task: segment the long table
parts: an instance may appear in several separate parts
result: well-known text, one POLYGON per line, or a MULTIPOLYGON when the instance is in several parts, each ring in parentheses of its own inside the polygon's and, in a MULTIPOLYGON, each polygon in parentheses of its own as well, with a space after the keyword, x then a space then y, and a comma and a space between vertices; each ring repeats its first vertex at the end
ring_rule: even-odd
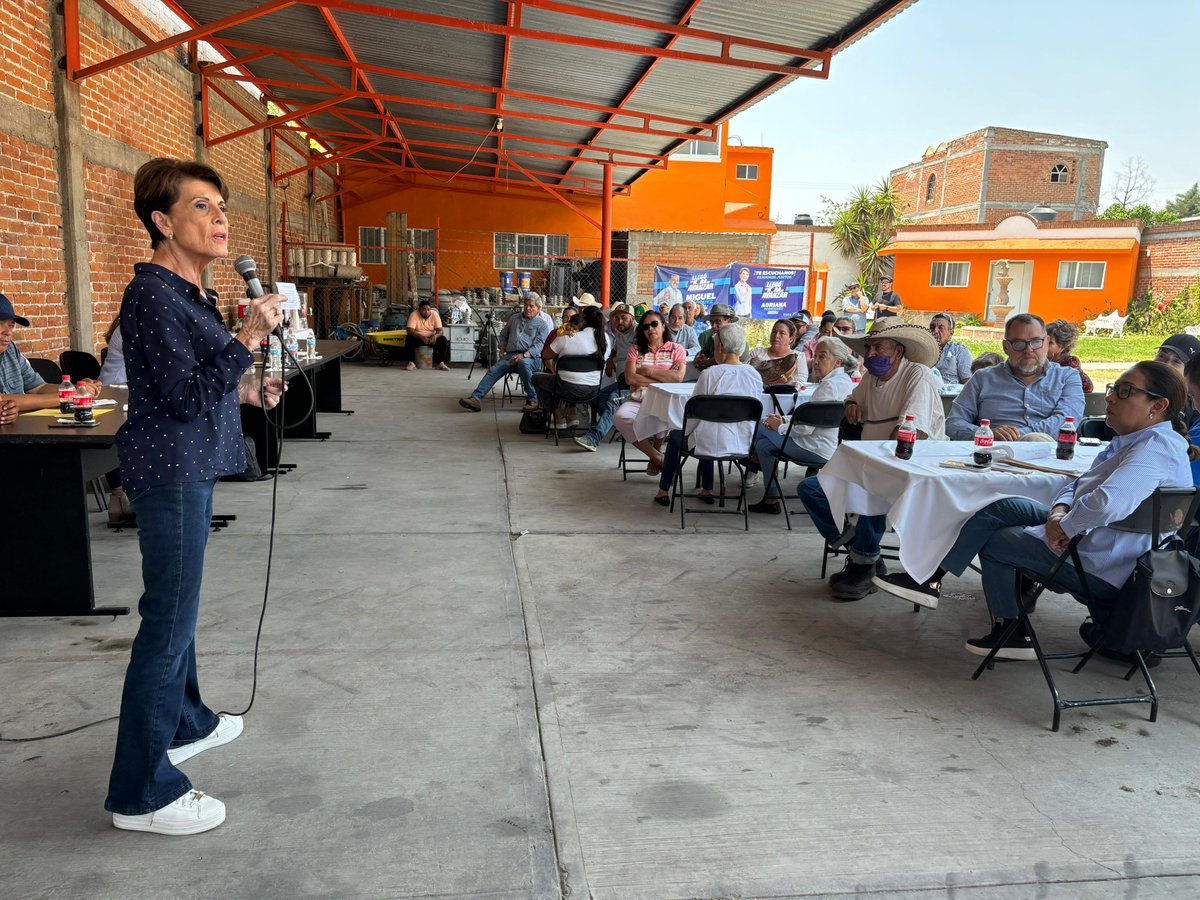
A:
MULTIPOLYGON (((1048 505, 1075 475, 1024 470, 1010 471, 999 465, 979 472, 941 466, 944 460, 964 462, 972 457, 974 442, 916 441, 912 458, 904 461, 895 457, 895 441, 855 441, 842 443, 818 476, 836 522, 845 514, 885 515, 900 539, 900 560, 905 572, 920 582, 930 577, 952 547, 964 523, 979 510, 1002 497, 1023 497, 1048 505)), ((1102 447, 1078 445, 1072 462, 1057 461, 1054 442, 1013 442, 996 444, 996 449, 1007 448, 1016 459, 1080 474, 1088 468, 1102 447)))
MULTIPOLYGON (((688 399, 693 395, 696 386, 694 382, 652 384, 647 386, 632 428, 639 441, 666 432, 682 428, 684 410, 688 399)), ((791 394, 772 395, 764 393, 761 397, 764 416, 774 411, 773 400, 779 400, 785 413, 794 407, 809 401, 817 385, 803 385, 793 399, 791 394)))
POLYGON ((107 387, 100 396, 118 401, 115 409, 97 417, 95 428, 56 428, 54 418, 21 414, 15 422, 0 429, 0 470, 6 473, 4 492, 5 515, 0 516, 0 542, 10 558, 0 585, 0 616, 125 615, 129 607, 95 607, 88 513, 87 486, 90 481, 117 467, 116 434, 125 421, 126 390, 107 387))

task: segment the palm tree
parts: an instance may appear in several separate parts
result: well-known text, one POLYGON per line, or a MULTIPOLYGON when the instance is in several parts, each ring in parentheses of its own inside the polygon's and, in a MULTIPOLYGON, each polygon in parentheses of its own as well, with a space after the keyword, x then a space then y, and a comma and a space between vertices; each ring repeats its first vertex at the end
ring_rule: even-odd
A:
POLYGON ((861 186, 856 188, 848 200, 836 206, 836 213, 832 222, 832 235, 834 246, 843 256, 856 261, 859 271, 859 282, 868 293, 878 284, 879 278, 890 271, 892 259, 880 254, 894 236, 897 225, 902 221, 905 202, 885 178, 874 186, 861 186))

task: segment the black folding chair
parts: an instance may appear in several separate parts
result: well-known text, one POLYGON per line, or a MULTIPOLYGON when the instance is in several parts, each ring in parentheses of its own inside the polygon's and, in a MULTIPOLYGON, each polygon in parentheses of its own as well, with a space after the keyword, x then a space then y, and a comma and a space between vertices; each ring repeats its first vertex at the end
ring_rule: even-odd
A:
POLYGON ((60 354, 59 365, 63 373, 68 374, 73 382, 77 382, 81 379, 97 379, 101 369, 101 364, 93 354, 83 351, 66 350, 60 354))
MULTIPOLYGON (((791 419, 785 433, 782 445, 777 449, 771 451, 773 462, 770 473, 767 479, 765 496, 769 495, 773 484, 779 492, 787 529, 792 530, 787 499, 783 494, 779 481, 779 472, 780 464, 794 462, 798 465, 807 465, 805 477, 812 475, 821 468, 798 460, 788 454, 788 447, 793 428, 798 425, 806 425, 821 428, 838 428, 843 419, 844 405, 840 402, 810 402, 793 408, 791 419)), ((760 464, 765 464, 766 460, 760 460, 760 464)))
MULTIPOLYGON (((1027 594, 1019 595, 1020 615, 1009 623, 990 652, 973 673, 972 680, 978 679, 984 670, 992 667, 999 651, 1022 623, 1026 629, 1054 703, 1052 731, 1058 732, 1062 710, 1084 707, 1130 704, 1151 704, 1149 722, 1156 722, 1158 710, 1158 695, 1141 650, 1135 651, 1136 669, 1141 671, 1149 693, 1117 697, 1096 697, 1084 699, 1066 699, 1061 696, 1047 661, 1057 659, 1080 659, 1079 663, 1071 670, 1073 675, 1079 673, 1105 642, 1102 627, 1097 623, 1097 637, 1093 645, 1085 652, 1047 654, 1043 651, 1029 616, 1030 609, 1044 591, 1067 592, 1053 587, 1056 575, 1070 561, 1079 573, 1085 590, 1073 595, 1085 604, 1091 597, 1089 577, 1079 556, 1078 545, 1084 535, 1075 536, 1045 575, 1025 569, 1017 570, 1037 586, 1027 594)), ((1194 521, 1200 508, 1200 495, 1195 488, 1166 489, 1160 488, 1143 501, 1132 514, 1106 527, 1127 533, 1151 535, 1152 546, 1159 546, 1161 535, 1174 532, 1194 521)), ((1182 648, 1200 675, 1200 662, 1186 638, 1182 648)))
POLYGON ((1078 437, 1091 438, 1104 441, 1110 441, 1117 435, 1108 425, 1104 416, 1097 417, 1086 417, 1079 424, 1078 437))
POLYGON ((774 413, 782 416, 787 414, 795 405, 795 400, 799 392, 798 388, 791 384, 764 385, 763 394, 770 396, 774 413), (792 402, 785 410, 781 397, 792 397, 792 402))
POLYGON ((762 415, 762 403, 760 398, 754 397, 715 395, 693 395, 685 405, 682 427, 683 438, 680 449, 680 456, 671 493, 671 510, 678 497, 681 514, 681 528, 686 528, 686 513, 741 514, 744 519, 745 530, 749 531, 749 520, 744 467, 755 444, 762 415), (688 438, 697 425, 704 422, 719 424, 753 423, 750 438, 744 450, 719 456, 714 456, 698 453, 688 447, 688 438), (686 508, 686 498, 696 498, 698 494, 685 495, 683 487, 683 469, 687 458, 713 462, 720 475, 719 508, 686 508), (737 506, 735 510, 724 509, 726 496, 724 462, 730 462, 741 474, 737 506))
MULTIPOLYGON (((592 373, 602 373, 605 363, 592 355, 584 356, 558 356, 555 361, 555 379, 551 392, 552 398, 551 409, 547 410, 548 420, 551 426, 549 431, 554 433, 556 447, 559 443, 559 429, 553 427, 553 416, 557 408, 563 385, 568 384, 561 378, 564 372, 581 374, 592 373)), ((590 387, 588 395, 581 399, 569 401, 571 403, 588 404, 590 415, 594 421, 595 413, 595 405, 600 393, 600 383, 602 379, 598 379, 595 385, 590 387)))
POLYGON ((58 365, 51 360, 42 358, 27 358, 34 371, 48 384, 58 384, 61 382, 62 372, 58 365))

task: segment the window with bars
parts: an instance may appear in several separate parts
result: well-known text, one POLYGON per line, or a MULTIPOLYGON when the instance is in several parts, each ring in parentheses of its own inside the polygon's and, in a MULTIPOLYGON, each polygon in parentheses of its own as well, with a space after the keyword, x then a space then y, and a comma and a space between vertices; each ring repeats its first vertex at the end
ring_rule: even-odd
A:
POLYGON ((413 252, 414 260, 418 272, 425 272, 424 266, 434 264, 436 255, 434 251, 436 244, 435 229, 429 229, 409 228, 407 232, 407 245, 413 252))
POLYGON ((942 262, 932 262, 931 268, 930 287, 960 288, 967 287, 969 279, 970 262, 942 262))
POLYGON ((549 258, 566 256, 568 251, 568 236, 564 234, 536 234, 495 232, 493 246, 494 258, 493 262, 494 268, 503 269, 544 270, 549 268, 549 258))
POLYGON ((383 249, 386 244, 386 229, 379 227, 359 227, 359 263, 366 265, 381 265, 385 262, 383 249))
POLYGON ((1103 289, 1106 269, 1106 262, 1071 262, 1065 261, 1060 263, 1057 284, 1057 289, 1067 289, 1096 290, 1103 289))

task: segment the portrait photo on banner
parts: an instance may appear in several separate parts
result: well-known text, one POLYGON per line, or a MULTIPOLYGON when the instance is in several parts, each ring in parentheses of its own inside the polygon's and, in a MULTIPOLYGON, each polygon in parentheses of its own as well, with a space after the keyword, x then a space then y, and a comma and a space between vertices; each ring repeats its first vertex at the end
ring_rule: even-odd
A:
POLYGON ((687 300, 699 303, 707 311, 713 303, 726 303, 732 306, 736 315, 756 319, 785 319, 805 307, 808 267, 778 267, 734 262, 725 267, 697 269, 655 265, 654 273, 654 300, 656 305, 665 302, 672 305, 687 300))

